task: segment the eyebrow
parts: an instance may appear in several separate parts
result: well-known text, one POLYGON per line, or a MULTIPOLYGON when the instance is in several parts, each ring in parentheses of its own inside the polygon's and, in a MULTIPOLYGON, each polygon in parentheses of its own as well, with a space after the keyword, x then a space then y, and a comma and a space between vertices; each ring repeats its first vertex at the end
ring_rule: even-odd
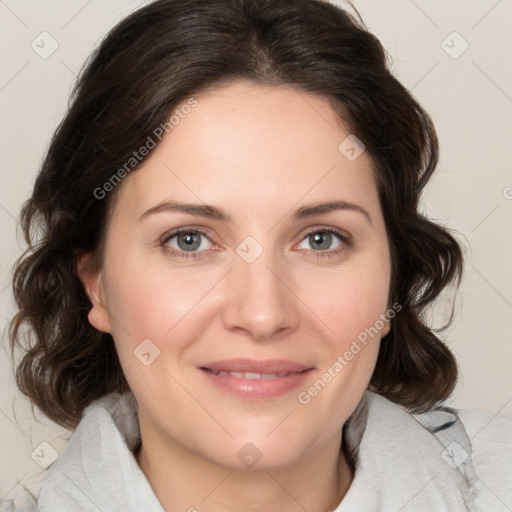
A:
MULTIPOLYGON (((227 211, 221 208, 204 204, 184 203, 173 201, 165 201, 149 209, 140 216, 138 220, 141 221, 152 215, 163 212, 179 212, 202 217, 223 222, 228 222, 232 219, 227 211)), ((345 210, 358 212, 362 214, 371 225, 372 221, 369 211, 357 204, 340 200, 333 201, 323 202, 301 207, 295 211, 294 216, 297 219, 304 219, 335 211, 345 210)))

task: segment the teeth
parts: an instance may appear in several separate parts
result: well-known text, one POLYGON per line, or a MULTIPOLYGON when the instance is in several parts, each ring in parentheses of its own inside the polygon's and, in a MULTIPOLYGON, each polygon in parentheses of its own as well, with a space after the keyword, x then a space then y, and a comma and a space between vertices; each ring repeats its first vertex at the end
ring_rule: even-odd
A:
POLYGON ((247 372, 243 374, 242 373, 240 378, 251 379, 260 379, 262 378, 262 374, 256 373, 249 373, 247 372))
POLYGON ((212 373, 220 376, 225 375, 229 375, 237 378, 250 380, 263 379, 272 379, 286 376, 291 375, 297 372, 287 372, 281 373, 265 374, 250 372, 239 372, 208 370, 212 373))

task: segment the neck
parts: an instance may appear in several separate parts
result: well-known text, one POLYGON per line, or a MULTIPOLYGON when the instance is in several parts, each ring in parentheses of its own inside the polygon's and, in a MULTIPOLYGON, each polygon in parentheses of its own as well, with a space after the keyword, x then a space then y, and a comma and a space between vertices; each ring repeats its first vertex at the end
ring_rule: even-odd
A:
POLYGON ((156 432, 145 432, 141 423, 142 445, 136 456, 139 465, 146 476, 162 506, 166 510, 179 510, 191 512, 220 512, 278 510, 285 512, 304 510, 311 512, 327 512, 335 509, 346 493, 353 479, 353 472, 341 447, 341 435, 310 455, 303 457, 293 465, 274 469, 242 471, 218 465, 188 450, 181 445, 160 439, 156 432))

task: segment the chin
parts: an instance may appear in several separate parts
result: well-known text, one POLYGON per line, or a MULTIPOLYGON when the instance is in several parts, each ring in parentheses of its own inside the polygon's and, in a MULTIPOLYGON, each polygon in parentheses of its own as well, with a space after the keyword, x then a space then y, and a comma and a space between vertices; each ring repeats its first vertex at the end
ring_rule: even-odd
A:
POLYGON ((227 443, 219 443, 219 450, 212 453, 211 446, 209 448, 210 456, 208 457, 212 463, 237 471, 264 471, 282 469, 297 463, 303 458, 307 457, 306 453, 313 443, 313 440, 293 439, 277 435, 272 439, 267 439, 261 435, 252 437, 246 435, 232 439, 227 443))

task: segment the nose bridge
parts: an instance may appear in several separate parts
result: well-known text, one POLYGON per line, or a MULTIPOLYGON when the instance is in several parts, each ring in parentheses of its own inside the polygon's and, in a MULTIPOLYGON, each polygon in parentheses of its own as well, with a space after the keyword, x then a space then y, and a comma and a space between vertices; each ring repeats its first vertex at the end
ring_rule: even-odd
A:
POLYGON ((225 325, 229 328, 238 328, 249 332, 256 339, 265 339, 270 337, 275 333, 295 326, 298 316, 295 311, 296 305, 292 294, 285 284, 286 280, 285 267, 274 251, 269 248, 265 249, 254 241, 249 239, 241 243, 238 247, 233 271, 230 272, 223 311, 225 325))

